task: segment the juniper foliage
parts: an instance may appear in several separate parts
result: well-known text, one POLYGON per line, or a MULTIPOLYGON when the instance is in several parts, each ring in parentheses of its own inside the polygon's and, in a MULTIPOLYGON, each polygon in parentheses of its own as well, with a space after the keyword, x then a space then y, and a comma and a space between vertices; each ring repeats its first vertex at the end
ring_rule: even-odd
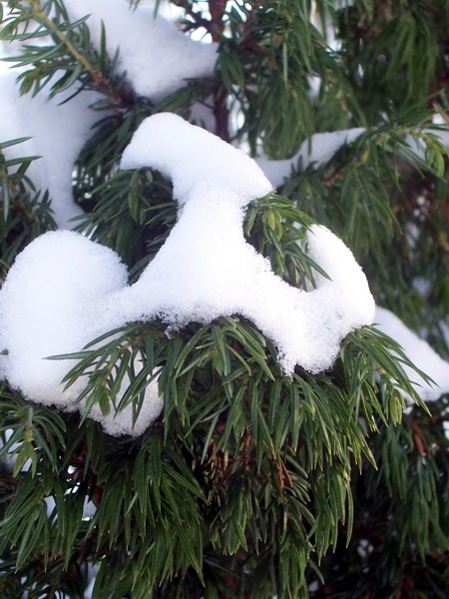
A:
MULTIPOLYGON (((162 322, 134 323, 97 339, 82 351, 64 383, 68 385, 89 372, 83 396, 89 406, 99 403, 104 413, 133 404, 136 416, 153 372, 160 369, 159 387, 164 399, 163 415, 138 439, 110 437, 90 418, 31 404, 2 382, 0 392, 1 468, 0 483, 0 595, 9 599, 48 597, 83 598, 89 580, 95 575, 93 599, 203 598, 446 597, 449 592, 449 444, 444 427, 449 418, 447 395, 427 407, 402 370, 407 358, 394 341, 368 326, 347 336, 333 369, 314 376, 298 367, 291 378, 283 376, 274 347, 251 323, 236 315, 168 334, 162 322), (115 403, 117 384, 127 372, 131 383, 119 403, 115 403), (405 413, 404 393, 416 402, 405 413), (85 502, 96 508, 86 514, 85 502)), ((188 118, 196 101, 210 106, 220 137, 276 159, 290 156, 314 133, 363 126, 367 131, 324 164, 296 165, 277 193, 252 204, 246 214, 246 239, 271 261, 276 272, 296 287, 310 284, 312 265, 297 242, 313 222, 325 224, 345 241, 364 268, 377 303, 394 311, 447 359, 449 352, 443 324, 449 309, 447 149, 436 135, 435 114, 447 119, 449 3, 445 0, 324 1, 296 0, 172 1, 184 10, 183 30, 207 32, 220 46, 214 77, 192 80, 157 104, 136 94, 119 68, 118 55, 107 56, 104 36, 100 49, 92 46, 87 19, 70 23, 62 0, 8 0, 3 4, 0 38, 20 45, 18 84, 23 95, 83 89, 99 91, 98 123, 77 161, 73 191, 76 202, 87 211, 77 228, 118 252, 136 279, 164 242, 177 218, 170 184, 157 171, 117 171, 118 161, 142 119, 159 111, 172 111, 188 118), (234 113, 239 113, 238 126, 229 126, 234 113), (424 154, 418 153, 409 139, 416 139, 424 154), (414 283, 425 280, 425 295, 414 283)), ((35 190, 26 173, 33 156, 7 161, 2 150, 23 140, 0 140, 0 226, 2 279, 19 251, 38 235, 55 227, 47 190, 35 190)))

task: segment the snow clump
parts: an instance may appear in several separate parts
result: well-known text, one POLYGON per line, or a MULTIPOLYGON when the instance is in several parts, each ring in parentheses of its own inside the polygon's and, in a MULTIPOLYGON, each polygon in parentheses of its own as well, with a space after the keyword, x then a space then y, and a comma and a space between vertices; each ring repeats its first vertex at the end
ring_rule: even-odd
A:
MULTIPOLYGON (((179 203, 179 218, 162 248, 134 285, 126 286, 126 270, 115 253, 73 232, 49 233, 32 242, 17 258, 0 293, 0 349, 8 349, 8 356, 0 357, 2 374, 29 399, 71 408, 84 381, 64 392, 60 382, 71 366, 67 361, 44 360, 47 356, 78 351, 93 338, 132 321, 160 318, 172 328, 179 328, 190 322, 209 323, 219 316, 239 314, 251 320, 276 346, 286 375, 290 375, 297 364, 315 374, 331 366, 338 355, 340 341, 353 329, 373 323, 374 303, 365 276, 349 250, 339 239, 324 227, 312 226, 308 236, 309 255, 328 273, 330 280, 316 273, 317 288, 308 292, 291 286, 274 273, 269 262, 245 241, 243 230, 244 210, 250 202, 271 193, 273 187, 255 162, 241 151, 227 144, 212 134, 172 114, 157 114, 145 120, 135 134, 122 159, 122 168, 133 169, 151 166, 172 179, 175 197, 179 203)), ((156 392, 147 397, 138 421, 140 431, 159 414, 160 402, 156 392)), ((132 431, 129 420, 120 412, 108 426, 112 435, 132 431)))
MULTIPOLYGON (((68 410, 79 408, 83 411, 83 404, 75 406, 75 402, 87 382, 81 378, 65 391, 61 381, 76 362, 72 360, 46 360, 49 356, 77 352, 93 339, 106 331, 102 325, 100 311, 106 297, 124 287, 127 282, 127 271, 117 254, 108 248, 92 242, 81 235, 67 231, 56 231, 40 236, 27 246, 17 257, 0 292, 0 347, 8 349, 8 355, 0 357, 0 375, 7 378, 11 386, 20 390, 25 397, 34 401, 68 410)), ((112 414, 104 417, 98 405, 94 406, 90 412, 91 417, 100 421, 107 432, 116 435, 131 433, 138 436, 159 415, 162 405, 157 392, 157 383, 152 383, 148 388, 144 404, 136 428, 132 429, 132 405, 128 406, 115 419, 112 414)))
POLYGON ((128 80, 137 94, 158 101, 186 84, 186 79, 212 75, 215 66, 218 45, 214 43, 204 43, 193 40, 184 34, 172 23, 158 15, 152 6, 140 6, 132 8, 122 0, 63 0, 72 23, 90 14, 87 22, 93 43, 99 49, 101 44, 102 22, 106 32, 106 49, 111 58, 119 50, 119 68, 126 72, 128 80))

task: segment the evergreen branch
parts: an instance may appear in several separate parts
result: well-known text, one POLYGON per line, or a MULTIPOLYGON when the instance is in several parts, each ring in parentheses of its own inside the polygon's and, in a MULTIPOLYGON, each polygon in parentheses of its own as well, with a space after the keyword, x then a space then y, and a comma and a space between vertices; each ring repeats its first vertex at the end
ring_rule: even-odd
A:
POLYGON ((108 80, 103 75, 88 59, 83 53, 78 50, 68 36, 61 30, 60 26, 56 23, 41 9, 39 0, 23 0, 31 5, 34 17, 39 23, 44 23, 49 32, 56 35, 79 64, 83 66, 87 73, 91 76, 93 81, 98 85, 112 98, 119 104, 123 103, 123 99, 113 90, 108 80))
POLYGON ((83 65, 87 72, 89 72, 94 79, 99 76, 96 70, 83 54, 78 51, 70 40, 61 30, 57 24, 48 17, 41 9, 39 0, 25 0, 32 8, 33 14, 37 21, 45 24, 48 30, 55 34, 63 43, 78 62, 83 65))
MULTIPOLYGON (((190 598, 207 596, 272 598, 403 596, 447 597, 449 557, 449 394, 427 405, 403 368, 412 366, 394 342, 367 326, 346 336, 333 369, 313 376, 299 367, 289 379, 281 371, 275 346, 251 323, 234 314, 201 327, 197 322, 171 332, 161 323, 132 324, 104 335, 83 351, 65 357, 75 360, 66 382, 79 381, 82 393, 106 411, 132 405, 136 414, 147 385, 157 367, 159 390, 164 397, 164 415, 137 438, 109 436, 91 419, 32 405, 2 383, 0 387, 0 457, 18 461, 0 466, 0 596, 84 596, 93 564, 97 569, 94 597, 190 598), (126 373, 130 380, 126 393, 112 403, 126 373), (406 410, 406 395, 416 401, 406 410), (311 560, 320 557, 320 570, 311 560)), ((282 188, 283 196, 270 195, 249 207, 244 224, 246 239, 291 286, 307 287, 317 266, 304 255, 305 232, 313 219, 338 232, 363 264, 372 292, 449 359, 446 325, 449 302, 449 216, 448 152, 431 123, 434 105, 440 112, 449 106, 447 57, 449 18, 445 1, 405 3, 356 0, 336 8, 324 0, 315 2, 323 27, 331 24, 341 39, 338 53, 327 47, 306 1, 211 2, 211 18, 201 3, 179 0, 194 28, 204 26, 220 45, 219 64, 213 80, 194 82, 163 99, 155 109, 186 113, 216 88, 215 101, 232 101, 242 117, 240 134, 256 149, 281 158, 294 154, 308 135, 363 125, 368 131, 323 164, 297 165, 282 188), (311 95, 311 77, 320 77, 318 93, 311 95)), ((135 280, 164 243, 177 219, 172 187, 154 171, 116 172, 121 155, 142 118, 155 110, 146 99, 131 97, 127 107, 102 120, 78 159, 76 194, 89 213, 82 225, 92 238, 118 250, 135 280)), ((18 18, 3 27, 3 38, 24 41, 51 34, 53 47, 24 46, 21 65, 35 65, 22 90, 43 87, 58 69, 66 69, 52 93, 78 80, 82 88, 100 88, 118 102, 111 92, 125 86, 114 74, 115 62, 90 50, 86 20, 68 24, 62 3, 9 0, 18 18), (51 5, 57 16, 41 20, 51 5), (33 17, 38 29, 25 27, 33 17)), ((5 274, 18 252, 50 226, 47 198, 37 195, 26 175, 34 157, 10 158, 20 140, 0 144, 0 244, 5 274)), ((0 370, 14 356, 0 349, 0 370)), ((226 113, 216 116, 225 137, 226 113)))

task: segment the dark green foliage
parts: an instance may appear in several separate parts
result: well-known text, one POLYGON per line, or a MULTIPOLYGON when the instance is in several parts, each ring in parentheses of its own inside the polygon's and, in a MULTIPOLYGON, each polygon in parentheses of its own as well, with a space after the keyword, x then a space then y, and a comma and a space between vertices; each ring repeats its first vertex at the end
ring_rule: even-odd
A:
POLYGON ((426 2, 419 0, 404 1, 388 0, 380 2, 369 0, 357 0, 349 6, 344 7, 337 12, 338 34, 342 42, 342 62, 357 105, 363 109, 363 124, 377 126, 382 113, 393 120, 418 103, 422 106, 443 101, 446 107, 444 88, 447 81, 447 64, 446 60, 448 39, 449 7, 445 0, 426 2))
POLYGON ((360 474, 354 473, 353 492, 355 499, 353 536, 347 549, 343 530, 337 552, 323 559, 323 569, 332 574, 311 597, 352 597, 356 598, 394 596, 410 598, 421 597, 446 598, 449 588, 447 573, 448 564, 447 539, 449 530, 448 513, 448 443, 444 426, 447 416, 439 415, 447 410, 447 398, 445 395, 433 409, 438 415, 430 417, 416 408, 404 416, 401 427, 380 427, 380 434, 370 436, 369 442, 379 467, 377 473, 367 463, 360 474))
POLYGON ((25 140, 19 139, 0 143, 0 242, 1 246, 0 261, 0 280, 4 281, 4 276, 14 260, 15 256, 34 238, 46 231, 55 228, 55 224, 51 215, 48 193, 35 190, 33 184, 25 174, 30 164, 37 157, 30 157, 6 160, 2 150, 12 145, 16 145, 25 140))
MULTIPOLYGON (((9 396, 18 406, 4 404, 20 423, 10 441, 20 442, 24 431, 28 431, 20 450, 26 459, 35 446, 34 473, 16 472, 15 487, 4 498, 3 538, 20 546, 9 549, 23 572, 32 567, 30 551, 39 550, 45 566, 50 554, 65 556, 65 568, 75 558, 79 566, 87 559, 100 562, 96 596, 121 596, 132 589, 132 596, 142 597, 156 584, 181 590, 184 597, 199 596, 207 571, 209 585, 247 589, 257 586, 261 597, 296 596, 304 585, 304 570, 313 549, 320 555, 337 542, 338 522, 352 528, 353 506, 349 488, 352 458, 361 468, 364 459, 374 462, 358 415, 361 410, 369 427, 376 430, 378 412, 400 418, 404 403, 387 376, 381 379, 383 407, 374 391, 372 354, 377 355, 402 386, 408 385, 398 365, 388 356, 388 340, 372 332, 358 333, 344 349, 334 377, 297 374, 290 380, 282 376, 273 350, 253 327, 236 319, 223 319, 207 327, 193 327, 168 338, 160 326, 136 324, 96 349, 87 350, 72 376, 86 369, 93 373, 86 388, 88 406, 94 399, 107 412, 122 365, 129 364, 139 355, 146 365, 116 408, 138 398, 154 370, 161 368, 160 387, 164 392, 164 418, 137 441, 110 440, 88 419, 78 429, 72 416, 62 439, 60 431, 65 425, 48 409, 30 407, 21 400, 9 396), (81 519, 85 496, 99 505, 93 517, 81 519), (43 497, 54 497, 57 506, 48 522, 43 497), (248 575, 243 575, 243 563, 248 563, 248 575), (354 387, 349 393, 344 379, 354 387)), ((11 416, 5 420, 4 428, 11 428, 11 416)))
POLYGON ((171 186, 156 173, 148 171, 120 171, 111 176, 108 180, 95 188, 89 201, 96 204, 93 212, 89 214, 89 220, 80 224, 77 229, 86 231, 94 240, 114 248, 131 270, 131 281, 135 280, 155 255, 165 240, 171 228, 176 223, 176 204, 173 200, 171 186))
MULTIPOLYGON (((449 593, 449 474, 446 396, 426 407, 402 370, 408 360, 393 341, 369 326, 347 335, 333 369, 314 376, 300 368, 285 378, 274 346, 248 321, 234 314, 201 327, 197 322, 175 332, 160 322, 132 323, 95 340, 75 356, 77 361, 63 383, 70 385, 88 373, 81 399, 86 402, 86 414, 62 413, 27 402, 3 382, 0 391, 1 457, 15 460, 14 466, 3 463, 0 470, 0 595, 6 599, 53 597, 83 598, 92 567, 96 568, 94 599, 307 598, 447 597, 449 593), (143 435, 135 439, 110 437, 88 417, 88 408, 97 403, 105 414, 132 404, 137 418, 146 387, 157 375, 165 411, 143 435), (119 401, 117 392, 126 374, 131 382, 119 401), (417 403, 405 412, 404 393, 417 403)), ((212 106, 219 133, 276 158, 290 157, 311 134, 362 125, 368 128, 353 144, 344 146, 326 164, 296 165, 279 191, 250 204, 243 225, 247 241, 270 260, 276 273, 300 289, 313 285, 313 264, 307 256, 306 230, 314 221, 328 226, 346 242, 364 268, 377 302, 393 310, 413 329, 426 336, 443 356, 449 356, 443 323, 449 311, 447 149, 438 139, 432 117, 447 107, 448 1, 421 2, 355 0, 352 4, 292 0, 224 3, 210 0, 211 15, 198 2, 176 0, 186 10, 185 29, 207 31, 220 45, 215 76, 191 81, 156 105, 134 93, 118 67, 118 55, 107 56, 104 35, 100 48, 93 48, 85 20, 70 24, 61 0, 8 0, 13 17, 4 9, 0 38, 21 41, 21 93, 56 93, 81 88, 99 91, 104 98, 94 106, 99 120, 77 161, 73 197, 87 211, 76 227, 97 241, 116 250, 129 268, 133 283, 162 246, 177 219, 177 205, 170 184, 156 170, 118 171, 122 152, 144 117, 166 110, 188 116, 195 101, 212 106), (333 47, 322 26, 332 25, 339 43, 333 47), (241 118, 232 132, 228 108, 239 111, 241 118), (40 25, 34 36, 20 27, 32 21, 40 25), (34 44, 34 38, 50 34, 45 45, 34 44), (314 77, 320 77, 318 92, 310 94, 314 77)), ((24 140, 0 140, 0 229, 2 280, 18 252, 40 234, 54 227, 46 190, 35 190, 25 174, 33 157, 6 161, 1 150, 24 140)))

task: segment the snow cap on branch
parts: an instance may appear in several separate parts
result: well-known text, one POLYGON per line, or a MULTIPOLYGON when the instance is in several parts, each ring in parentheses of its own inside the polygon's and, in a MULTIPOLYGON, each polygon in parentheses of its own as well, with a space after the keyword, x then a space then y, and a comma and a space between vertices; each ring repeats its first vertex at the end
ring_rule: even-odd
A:
POLYGON ((103 22, 106 34, 106 49, 112 58, 119 49, 119 67, 127 73, 127 78, 136 92, 141 95, 157 101, 186 84, 186 79, 212 75, 217 57, 217 44, 197 42, 182 33, 176 26, 160 16, 155 16, 154 8, 149 6, 139 6, 133 9, 128 3, 121 0, 63 0, 70 18, 73 22, 90 14, 87 22, 93 43, 99 49, 103 22))
MULTIPOLYGON (((273 272, 270 262, 246 242, 243 233, 244 205, 270 192, 271 186, 258 166, 241 151, 230 146, 210 133, 187 123, 173 114, 157 114, 144 121, 123 156, 122 167, 153 166, 173 179, 176 197, 182 206, 178 220, 162 248, 134 286, 126 286, 124 269, 115 253, 74 233, 48 234, 31 243, 13 265, 0 296, 0 346, 9 350, 9 356, 3 359, 3 374, 30 399, 43 402, 47 396, 56 404, 71 406, 76 395, 66 395, 59 383, 69 366, 66 362, 43 360, 48 355, 78 351, 92 338, 133 321, 160 318, 175 329, 190 322, 209 323, 219 316, 241 315, 252 321, 277 347, 281 363, 288 376, 297 364, 314 373, 330 367, 338 354, 340 341, 353 329, 371 323, 374 315, 374 304, 364 274, 343 242, 324 227, 314 226, 309 232, 309 255, 330 275, 330 280, 316 273, 317 289, 307 292, 291 286, 273 272)), ((138 424, 148 425, 160 405, 152 394, 138 424)), ((123 432, 127 425, 117 414, 117 429, 123 432)))
POLYGON ((182 204, 201 195, 201 202, 205 202, 206 198, 198 189, 223 190, 226 195, 235 194, 231 206, 236 203, 243 207, 253 200, 263 197, 272 191, 272 186, 254 160, 242 151, 224 142, 217 136, 197 126, 192 125, 175 114, 163 113, 144 119, 123 154, 121 165, 121 169, 136 169, 150 166, 158 170, 173 181, 175 198, 182 204))

